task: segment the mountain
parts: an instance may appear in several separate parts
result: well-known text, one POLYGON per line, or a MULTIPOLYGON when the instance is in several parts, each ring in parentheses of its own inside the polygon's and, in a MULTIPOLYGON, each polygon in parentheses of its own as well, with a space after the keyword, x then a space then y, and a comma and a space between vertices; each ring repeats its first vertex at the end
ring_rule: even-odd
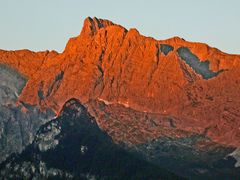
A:
POLYGON ((70 99, 64 106, 58 118, 54 119, 43 125, 39 129, 32 144, 26 147, 26 149, 19 155, 14 155, 1 165, 1 171, 0 173, 3 178, 22 179, 20 178, 29 179, 35 178, 40 179, 50 178, 75 179, 123 179, 127 177, 131 179, 181 179, 170 172, 142 160, 118 147, 107 134, 100 130, 94 118, 90 116, 77 99, 70 99))
POLYGON ((19 95, 26 84, 27 78, 15 70, 6 65, 0 63, 0 162, 6 159, 8 155, 14 152, 20 153, 25 147, 27 145, 33 140, 34 136, 40 125, 45 123, 54 117, 54 112, 47 108, 45 112, 39 111, 38 107, 25 104, 17 105, 17 100, 19 95))
MULTIPOLYGON (((81 33, 76 37, 70 39, 62 53, 58 53, 54 51, 38 52, 32 52, 27 50, 13 51, 0 50, 0 63, 13 69, 28 81, 23 86, 16 100, 16 108, 19 108, 24 115, 25 111, 34 114, 43 113, 45 118, 35 118, 37 122, 42 119, 46 122, 53 118, 53 114, 59 118, 63 106, 68 100, 74 98, 82 102, 92 116, 96 119, 98 126, 110 136, 116 144, 123 147, 126 151, 141 154, 142 158, 150 162, 172 170, 178 174, 188 177, 215 177, 221 173, 220 177, 229 176, 237 177, 239 173, 240 123, 240 97, 238 93, 240 86, 240 55, 227 54, 206 44, 189 42, 179 37, 175 37, 165 40, 156 40, 150 37, 143 36, 135 29, 127 29, 110 21, 89 17, 85 19, 81 33), (179 166, 173 165, 178 162, 179 166)), ((1 150, 1 155, 7 156, 18 150, 11 148, 8 152, 1 150)), ((4 125, 1 132, 5 132, 6 127, 4 125)), ((31 138, 24 146, 32 142, 31 138)), ((42 123, 37 123, 39 128, 42 123)), ((36 130, 31 132, 35 134, 36 130)))

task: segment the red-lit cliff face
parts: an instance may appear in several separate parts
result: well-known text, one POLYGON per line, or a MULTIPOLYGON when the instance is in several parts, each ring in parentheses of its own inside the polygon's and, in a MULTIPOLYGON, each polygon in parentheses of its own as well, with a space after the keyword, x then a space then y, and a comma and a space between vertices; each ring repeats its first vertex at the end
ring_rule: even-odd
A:
MULTIPOLYGON (((76 98, 85 104, 94 98, 109 104, 121 104, 142 113, 158 113, 160 122, 160 116, 174 116, 177 120, 175 129, 188 133, 205 134, 217 143, 240 146, 240 97, 238 93, 240 89, 240 56, 226 54, 205 44, 188 42, 178 37, 160 41, 140 35, 136 29, 127 30, 121 26, 106 20, 86 18, 83 28, 79 36, 70 39, 63 53, 59 54, 52 52, 35 53, 23 51, 24 57, 20 56, 18 52, 4 52, 0 54, 0 62, 9 64, 30 78, 18 100, 33 105, 52 108, 57 113, 68 99, 76 98)), ((104 126, 104 118, 97 117, 105 130, 109 131, 110 126, 104 126)), ((155 138, 164 134, 149 134, 143 140, 155 138)), ((151 130, 149 126, 141 119, 141 125, 146 130, 151 130)), ((134 140, 134 130, 127 135, 134 140)), ((118 139, 113 133, 112 137, 118 139)), ((123 117, 128 115, 124 112, 123 117)))
POLYGON ((58 54, 57 52, 53 51, 34 52, 27 50, 8 51, 0 50, 0 63, 3 63, 8 65, 12 67, 20 72, 27 77, 30 78, 39 70, 40 70, 44 63, 58 54))

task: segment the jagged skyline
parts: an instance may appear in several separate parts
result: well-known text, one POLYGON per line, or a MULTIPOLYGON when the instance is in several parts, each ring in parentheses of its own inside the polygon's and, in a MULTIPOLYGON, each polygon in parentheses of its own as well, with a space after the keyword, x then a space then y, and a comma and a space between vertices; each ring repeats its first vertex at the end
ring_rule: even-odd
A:
POLYGON ((34 2, 29 0, 20 1, 14 0, 1 2, 0 10, 0 19, 2 23, 0 31, 0 49, 20 49, 24 48, 36 51, 52 49, 62 52, 69 37, 78 35, 82 25, 83 20, 88 16, 109 19, 128 28, 137 28, 141 34, 159 39, 166 39, 174 36, 178 36, 190 41, 204 42, 225 52, 230 53, 239 54, 240 38, 238 35, 240 28, 238 21, 238 17, 240 17, 240 12, 238 11, 239 1, 235 0, 228 1, 220 0, 193 2, 189 0, 183 2, 175 1, 168 2, 164 1, 151 1, 147 2, 143 1, 104 1, 69 1, 59 0, 34 2))
MULTIPOLYGON (((116 178, 122 175, 128 179, 138 166, 129 164, 119 151, 110 155, 106 150, 113 144, 117 149, 122 148, 142 160, 146 160, 157 168, 160 177, 162 167, 180 176, 190 178, 237 179, 240 175, 240 108, 239 84, 240 68, 240 55, 226 54, 203 43, 190 42, 178 37, 174 37, 166 40, 158 40, 141 35, 137 29, 127 29, 109 20, 87 17, 84 21, 80 35, 70 38, 63 53, 52 51, 35 52, 28 50, 8 51, 0 50, 0 163, 0 176, 8 177, 17 179, 34 177, 42 179, 50 177, 78 177, 86 172, 86 177, 92 176, 101 178, 106 176, 100 172, 111 172, 116 178), (104 133, 108 135, 112 143, 106 144, 106 138, 102 141, 98 141, 96 137, 103 137, 104 133), (118 164, 116 157, 127 166, 127 174, 124 168, 118 164), (90 128, 95 120, 97 126, 90 128), (95 142, 102 142, 107 146, 100 145, 95 142), (80 121, 81 113, 84 119, 80 121), (21 154, 13 156, 14 152, 21 154), (85 128, 87 133, 82 133, 85 128), (116 170, 112 169, 117 164, 116 170)), ((145 179, 145 171, 150 174, 151 179, 160 179, 152 176, 154 171, 140 167, 141 174, 136 173, 139 178, 145 179)))

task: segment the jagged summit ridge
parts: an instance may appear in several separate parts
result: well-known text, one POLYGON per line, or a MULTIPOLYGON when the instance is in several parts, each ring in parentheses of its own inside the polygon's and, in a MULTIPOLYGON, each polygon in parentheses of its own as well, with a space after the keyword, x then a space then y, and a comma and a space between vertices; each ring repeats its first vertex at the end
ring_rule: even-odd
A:
MULTIPOLYGON (((124 27, 115 24, 109 21, 95 18, 87 18, 84 22, 82 30, 79 36, 70 39, 63 53, 41 56, 37 53, 31 53, 33 57, 38 57, 41 61, 37 64, 34 72, 29 75, 29 79, 19 98, 19 102, 24 102, 33 105, 39 106, 43 109, 50 108, 59 113, 61 108, 68 99, 75 98, 86 104, 91 100, 101 99, 112 104, 122 104, 128 107, 141 112, 157 113, 176 117, 180 120, 177 128, 186 131, 198 133, 206 132, 214 141, 223 142, 226 144, 239 144, 239 122, 239 97, 236 93, 240 86, 238 79, 240 72, 240 55, 230 55, 222 52, 205 44, 189 42, 177 37, 165 40, 157 40, 143 36, 135 29, 126 30, 124 27), (227 123, 230 117, 232 123, 227 123)), ((7 63, 22 72, 33 68, 26 66, 22 67, 18 62, 17 58, 8 52, 8 58, 4 55, 0 55, 0 62, 7 63), (10 59, 14 63, 10 63, 6 59, 10 59)), ((29 59, 28 54, 24 59, 29 59)))
POLYGON ((84 23, 83 28, 81 33, 91 33, 88 35, 92 35, 91 36, 95 34, 99 29, 114 25, 114 23, 112 23, 112 22, 108 20, 98 19, 95 17, 92 19, 91 17, 87 17, 84 21, 84 23))

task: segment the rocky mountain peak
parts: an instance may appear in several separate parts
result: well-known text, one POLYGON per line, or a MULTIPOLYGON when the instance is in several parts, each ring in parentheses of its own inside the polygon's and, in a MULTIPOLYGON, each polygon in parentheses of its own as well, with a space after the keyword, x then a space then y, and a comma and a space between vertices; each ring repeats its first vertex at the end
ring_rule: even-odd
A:
POLYGON ((101 19, 95 18, 97 17, 91 18, 92 17, 88 17, 84 20, 83 27, 81 33, 82 34, 92 36, 95 34, 96 34, 97 31, 102 28, 106 28, 106 27, 114 25, 114 23, 108 20, 101 19))
MULTIPOLYGON (((53 155, 58 148, 70 147, 67 150, 74 150, 72 145, 78 144, 76 153, 82 156, 90 146, 96 144, 95 135, 91 136, 91 132, 98 131, 97 135, 104 136, 102 130, 108 134, 107 138, 118 144, 123 144, 140 152, 148 159, 158 163, 164 163, 177 164, 177 172, 184 175, 206 173, 214 167, 219 177, 222 167, 213 165, 220 161, 228 166, 224 173, 228 174, 228 167, 239 178, 239 156, 238 149, 240 145, 240 98, 239 94, 240 84, 240 55, 233 55, 225 53, 204 43, 190 42, 178 37, 174 37, 166 40, 159 40, 141 35, 136 29, 132 28, 128 30, 121 26, 113 23, 111 21, 87 17, 84 22, 81 34, 69 40, 63 53, 58 53, 53 51, 37 52, 32 52, 28 50, 12 51, 0 50, 0 90, 0 149, 2 149, 0 161, 5 159, 10 153, 21 151, 24 146, 32 142, 33 137, 40 125, 54 116, 52 123, 53 134, 47 132, 52 129, 46 123, 43 128, 47 133, 40 134, 40 140, 44 140, 39 149, 46 153, 53 147, 53 155), (92 139, 90 145, 79 144, 79 138, 84 137, 89 134, 92 139), (59 135, 60 130, 65 128, 66 132, 66 139, 59 135), (60 139, 49 143, 53 136, 60 139), (230 163, 226 163, 226 157, 230 157, 230 163), (205 164, 206 169, 202 169, 201 162, 205 164), (198 161, 199 169, 193 166, 198 161), (186 163, 183 167, 179 162, 186 163), (64 141, 64 146, 58 145, 64 141), (175 159, 170 163, 169 158, 175 159), (96 119, 90 123, 89 119, 96 119)), ((29 154, 27 150, 25 155, 29 159, 29 154)), ((29 148, 34 154, 36 149, 29 148)), ((69 162, 76 159, 74 155, 69 162)), ((69 168, 76 167, 70 163, 69 168)), ((104 149, 110 149, 107 144, 104 149)), ((46 154, 47 160, 50 154, 46 154)), ((29 166, 25 163, 24 168, 29 166)), ((108 157, 110 153, 105 153, 108 157)))
MULTIPOLYGON (((236 93, 240 86, 237 78, 240 74, 240 56, 227 54, 222 52, 203 43, 188 42, 178 37, 174 37, 166 40, 158 40, 141 35, 136 29, 127 30, 122 26, 112 23, 111 21, 88 17, 85 19, 82 30, 79 36, 70 39, 63 53, 59 54, 53 54, 49 53, 45 54, 32 52, 29 56, 24 56, 24 58, 17 53, 9 52, 0 55, 0 62, 4 63, 13 64, 19 72, 26 73, 22 69, 19 59, 25 59, 27 63, 31 59, 40 59, 37 67, 31 75, 18 100, 29 104, 52 109, 58 114, 66 101, 72 98, 77 99, 84 103, 90 102, 89 100, 100 99, 109 104, 120 104, 140 112, 157 113, 177 117, 181 120, 179 128, 182 129, 202 133, 207 127, 209 136, 216 141, 224 141, 225 144, 239 144, 239 135, 240 131, 237 129, 239 122, 239 111, 237 108, 240 102, 236 93), (222 128, 231 130, 227 138, 222 130, 221 131, 222 128), (226 115, 232 118, 232 123, 227 123, 226 115), (198 128, 191 128, 193 124, 198 128)), ((25 64, 25 69, 33 69, 32 67, 25 64)))
POLYGON ((105 41, 110 36, 118 36, 118 32, 121 31, 127 31, 126 29, 119 25, 115 24, 112 22, 108 20, 102 19, 87 17, 84 21, 82 29, 80 34, 76 37, 70 38, 68 42, 64 51, 64 53, 78 53, 84 49, 85 49, 91 46, 90 44, 93 39, 96 41, 100 41, 98 39, 100 38, 105 41))

